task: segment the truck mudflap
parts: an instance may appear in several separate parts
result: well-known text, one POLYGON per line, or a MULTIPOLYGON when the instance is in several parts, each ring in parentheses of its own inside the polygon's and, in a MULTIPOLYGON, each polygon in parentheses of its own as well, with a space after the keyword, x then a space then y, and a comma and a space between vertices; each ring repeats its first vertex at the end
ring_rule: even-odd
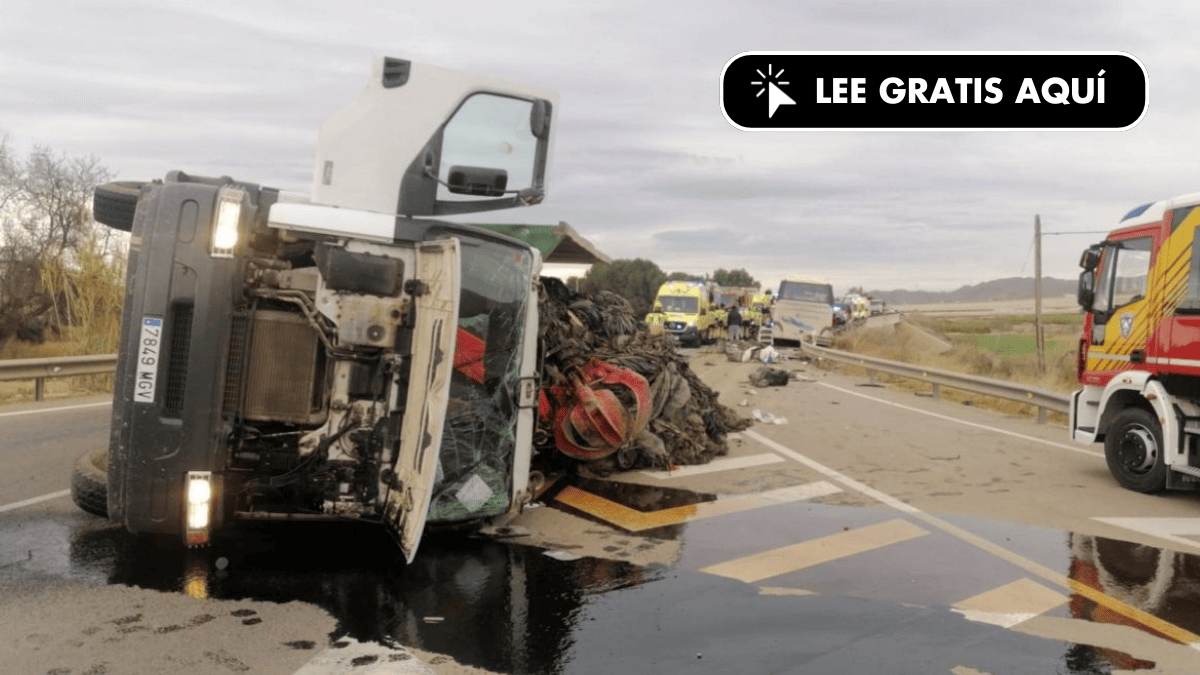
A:
POLYGON ((415 295, 415 327, 412 348, 411 372, 398 452, 386 492, 383 513, 384 525, 396 539, 408 562, 412 562, 418 547, 429 511, 447 409, 456 342, 458 306, 460 293, 460 254, 458 240, 450 239, 422 243, 416 251, 416 279, 422 286, 415 295))

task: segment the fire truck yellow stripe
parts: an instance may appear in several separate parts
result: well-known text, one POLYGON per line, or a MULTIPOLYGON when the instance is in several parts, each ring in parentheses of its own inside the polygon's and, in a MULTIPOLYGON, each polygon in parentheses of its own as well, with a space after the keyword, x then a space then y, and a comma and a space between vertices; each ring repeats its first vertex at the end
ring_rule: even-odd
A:
POLYGON ((1190 263, 1193 253, 1193 246, 1189 243, 1181 253, 1176 264, 1172 265, 1163 310, 1163 316, 1172 315, 1182 302, 1187 292, 1187 281, 1190 270, 1190 263))
POLYGON ((1163 298, 1162 309, 1174 308, 1178 304, 1178 300, 1186 289, 1186 282, 1188 267, 1187 262, 1190 258, 1190 246, 1169 262, 1163 274, 1163 298))

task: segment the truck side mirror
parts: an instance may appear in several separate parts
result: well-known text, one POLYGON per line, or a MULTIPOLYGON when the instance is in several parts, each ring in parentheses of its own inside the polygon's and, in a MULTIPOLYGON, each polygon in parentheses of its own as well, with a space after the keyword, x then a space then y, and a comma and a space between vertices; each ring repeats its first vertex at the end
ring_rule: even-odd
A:
POLYGON ((1094 301, 1095 283, 1095 277, 1094 270, 1084 270, 1080 274, 1077 291, 1077 300, 1081 308, 1086 311, 1091 309, 1094 301))
POLYGON ((530 113, 530 129, 533 136, 539 139, 545 139, 549 136, 551 111, 552 105, 548 100, 542 99, 537 99, 532 102, 530 113))

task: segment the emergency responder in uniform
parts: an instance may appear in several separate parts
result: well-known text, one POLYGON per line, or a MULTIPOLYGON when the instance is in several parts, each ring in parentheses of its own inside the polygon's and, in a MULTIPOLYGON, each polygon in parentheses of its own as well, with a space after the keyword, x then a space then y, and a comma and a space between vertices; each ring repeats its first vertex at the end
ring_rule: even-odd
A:
POLYGON ((729 335, 729 339, 737 342, 740 338, 742 319, 737 305, 735 303, 728 312, 727 321, 729 335))

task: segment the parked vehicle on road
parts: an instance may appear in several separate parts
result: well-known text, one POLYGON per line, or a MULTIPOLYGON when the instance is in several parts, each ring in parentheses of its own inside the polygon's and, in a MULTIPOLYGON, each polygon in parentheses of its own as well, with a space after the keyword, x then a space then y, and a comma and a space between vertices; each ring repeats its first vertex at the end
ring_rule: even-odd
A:
POLYGON ((672 336, 681 344, 695 347, 716 338, 718 331, 723 331, 719 316, 715 312, 714 296, 715 286, 709 281, 668 281, 660 286, 654 301, 654 310, 647 319, 648 326, 662 326, 661 331, 672 336))
POLYGON ((831 346, 834 324, 834 298, 831 284, 827 281, 802 277, 788 277, 781 282, 771 312, 773 323, 773 337, 776 342, 805 342, 822 346, 831 346))
POLYGON ((1119 484, 1136 491, 1153 492, 1165 489, 1200 490, 1200 339, 1200 249, 1196 237, 1200 222, 1200 192, 1136 207, 1120 221, 1120 227, 1082 253, 1077 301, 1086 313, 1078 348, 1077 371, 1080 388, 1071 396, 1070 436, 1079 443, 1103 442, 1108 467, 1119 484))

